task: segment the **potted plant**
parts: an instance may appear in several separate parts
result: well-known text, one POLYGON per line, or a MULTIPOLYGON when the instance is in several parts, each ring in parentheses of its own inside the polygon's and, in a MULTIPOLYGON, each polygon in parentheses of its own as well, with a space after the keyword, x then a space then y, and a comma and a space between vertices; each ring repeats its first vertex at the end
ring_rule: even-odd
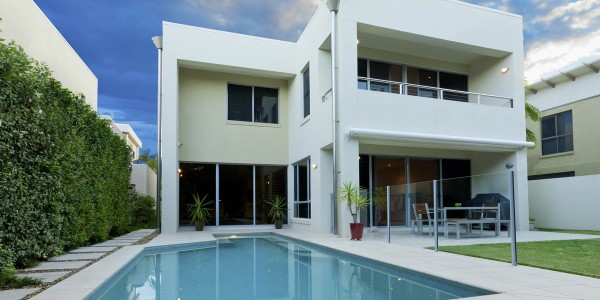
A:
POLYGON ((270 208, 268 212, 268 216, 273 220, 276 229, 281 229, 283 225, 283 221, 287 219, 286 213, 287 211, 287 202, 285 197, 277 195, 271 200, 266 201, 270 208))
POLYGON ((530 231, 535 230, 535 228, 534 223, 536 219, 532 217, 529 217, 529 229, 530 231))
POLYGON ((350 182, 345 182, 347 183, 343 183, 338 192, 338 201, 341 203, 347 203, 347 207, 353 219, 353 223, 350 224, 351 236, 351 240, 361 240, 363 233, 363 224, 358 222, 358 214, 360 210, 368 205, 369 201, 364 197, 360 195, 361 187, 350 182))
POLYGON ((194 203, 188 205, 188 214, 191 219, 191 224, 194 224, 197 231, 202 231, 204 226, 207 222, 210 217, 211 217, 210 210, 213 210, 208 206, 215 202, 211 201, 206 201, 207 195, 201 198, 198 194, 193 194, 194 203))

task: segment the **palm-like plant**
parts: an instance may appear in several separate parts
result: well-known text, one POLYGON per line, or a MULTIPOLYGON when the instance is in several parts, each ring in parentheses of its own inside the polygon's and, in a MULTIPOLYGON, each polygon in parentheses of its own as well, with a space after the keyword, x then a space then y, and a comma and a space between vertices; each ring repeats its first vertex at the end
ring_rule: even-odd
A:
POLYGON ((281 228, 283 221, 287 219, 287 214, 286 216, 287 208, 287 202, 285 196, 276 195, 273 199, 265 201, 270 207, 267 215, 273 220, 277 228, 281 228))
POLYGON ((211 200, 210 201, 206 201, 207 195, 201 198, 198 194, 193 194, 194 203, 188 205, 188 214, 191 219, 191 223, 196 225, 197 229, 201 230, 211 216, 210 211, 211 210, 208 206, 215 202, 211 200))
MULTIPOLYGON (((539 108, 538 108, 529 102, 527 98, 525 98, 525 113, 526 119, 528 119, 532 121, 533 122, 539 122, 541 115, 539 108)), ((536 143, 537 139, 535 133, 531 130, 527 128, 526 131, 526 141, 536 143)), ((525 85, 525 89, 529 89, 529 86, 526 80, 525 85)), ((535 148, 535 145, 532 147, 530 148, 535 148)))
POLYGON ((359 210, 367 206, 369 203, 368 199, 360 195, 361 187, 350 182, 343 183, 338 192, 338 202, 342 203, 346 202, 349 211, 353 218, 353 223, 358 223, 358 218, 357 220, 359 210))

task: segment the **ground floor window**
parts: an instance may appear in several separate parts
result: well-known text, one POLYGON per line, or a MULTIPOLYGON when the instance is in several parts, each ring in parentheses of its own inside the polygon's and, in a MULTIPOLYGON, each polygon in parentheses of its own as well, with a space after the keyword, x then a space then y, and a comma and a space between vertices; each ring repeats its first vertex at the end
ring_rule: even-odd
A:
POLYGON ((179 220, 181 226, 191 225, 187 210, 188 205, 192 203, 194 195, 205 197, 209 200, 213 201, 212 216, 207 225, 246 225, 273 224, 267 215, 269 208, 266 201, 278 195, 285 197, 287 189, 287 166, 270 166, 248 165, 185 163, 180 163, 179 176, 179 220))
POLYGON ((310 183, 310 158, 308 158, 293 164, 294 172, 294 217, 299 218, 310 219, 311 217, 310 183))

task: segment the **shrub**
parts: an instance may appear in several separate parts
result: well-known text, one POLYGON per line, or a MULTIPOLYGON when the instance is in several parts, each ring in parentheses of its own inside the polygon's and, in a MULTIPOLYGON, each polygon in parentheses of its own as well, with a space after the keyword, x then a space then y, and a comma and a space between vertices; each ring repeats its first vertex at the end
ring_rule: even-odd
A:
POLYGON ((125 141, 113 134, 107 122, 100 119, 94 110, 86 104, 81 95, 76 95, 61 86, 59 82, 52 78, 50 70, 44 65, 32 59, 18 45, 0 43, 0 243, 10 250, 17 263, 27 263, 28 258, 41 258, 60 253, 66 248, 82 245, 90 241, 100 241, 106 239, 111 231, 121 231, 128 227, 129 215, 128 189, 130 176, 130 150, 125 141))
POLYGON ((134 230, 145 228, 147 229, 156 228, 156 219, 155 200, 153 197, 146 195, 141 195, 137 193, 132 191, 130 194, 131 214, 130 227, 129 229, 133 231, 134 230))
POLYGON ((4 246, 0 244, 0 273, 8 272, 13 270, 14 260, 12 253, 10 250, 4 248, 4 246))

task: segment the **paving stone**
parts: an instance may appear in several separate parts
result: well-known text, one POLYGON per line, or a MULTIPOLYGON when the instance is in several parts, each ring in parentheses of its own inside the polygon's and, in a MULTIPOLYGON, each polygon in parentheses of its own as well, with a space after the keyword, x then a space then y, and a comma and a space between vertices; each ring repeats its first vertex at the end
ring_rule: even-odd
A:
POLYGON ((22 289, 4 290, 0 291, 0 300, 17 300, 21 299, 30 294, 38 290, 38 288, 30 288, 26 289, 22 289))
POLYGON ((115 238, 111 240, 114 241, 130 241, 135 242, 140 240, 143 238, 126 238, 118 237, 120 238, 115 238))
POLYGON ((58 270, 77 269, 82 267, 92 261, 70 261, 68 262, 45 262, 34 268, 26 269, 29 271, 54 270, 58 270))
POLYGON ((17 274, 18 277, 26 277, 37 278, 41 279, 44 283, 49 283, 54 281, 59 278, 60 278, 69 273, 68 271, 63 271, 61 272, 51 272, 37 273, 17 274))
POLYGON ((69 251, 71 253, 79 253, 98 252, 109 252, 117 248, 118 247, 112 246, 108 246, 104 247, 82 247, 69 251))
POLYGON ((62 261, 81 260, 92 260, 97 259, 104 255, 106 253, 78 253, 74 254, 66 254, 50 258, 50 261, 62 261))
POLYGON ((91 246, 94 247, 98 247, 115 246, 127 246, 133 244, 132 242, 128 242, 112 241, 108 241, 97 244, 91 246))

